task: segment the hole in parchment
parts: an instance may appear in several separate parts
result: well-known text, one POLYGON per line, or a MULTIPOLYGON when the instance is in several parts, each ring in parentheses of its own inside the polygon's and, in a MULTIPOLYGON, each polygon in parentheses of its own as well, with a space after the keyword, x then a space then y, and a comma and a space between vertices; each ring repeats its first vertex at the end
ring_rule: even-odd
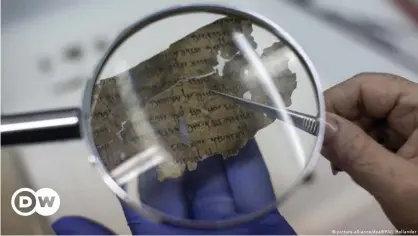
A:
POLYGON ((126 156, 124 152, 121 152, 120 154, 120 158, 122 161, 126 159, 126 156))
POLYGON ((223 76, 223 72, 225 64, 225 63, 230 60, 228 60, 223 57, 222 56, 221 50, 220 52, 219 50, 216 56, 218 64, 213 68, 217 71, 217 72, 219 76, 223 76))
POLYGON ((251 92, 250 91, 247 91, 243 94, 243 98, 246 99, 251 100, 251 92))

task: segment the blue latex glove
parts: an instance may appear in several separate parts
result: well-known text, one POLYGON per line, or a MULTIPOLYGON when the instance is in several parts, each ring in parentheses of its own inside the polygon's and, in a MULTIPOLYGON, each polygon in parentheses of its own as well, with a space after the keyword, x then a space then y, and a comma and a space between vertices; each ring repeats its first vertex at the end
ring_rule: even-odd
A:
MULTIPOLYGON (((182 179, 171 179, 159 183, 155 171, 147 172, 140 180, 148 183, 139 186, 146 186, 148 189, 140 188, 141 200, 151 206, 172 216, 192 218, 202 220, 220 220, 253 212, 260 209, 275 200, 268 172, 256 142, 252 138, 236 157, 231 157, 224 161, 221 156, 210 157, 199 163, 198 168, 194 171, 187 172, 182 179)), ((149 221, 140 216, 125 204, 121 203, 124 213, 132 234, 142 235, 157 234, 161 235, 170 234, 254 234, 275 234, 296 234, 292 228, 276 209, 262 217, 250 222, 233 227, 213 230, 201 230, 158 224, 149 221)), ((69 216, 58 219, 52 226, 57 235, 72 234, 94 235, 98 234, 105 235, 115 234, 110 229, 92 220, 76 216, 69 216)))

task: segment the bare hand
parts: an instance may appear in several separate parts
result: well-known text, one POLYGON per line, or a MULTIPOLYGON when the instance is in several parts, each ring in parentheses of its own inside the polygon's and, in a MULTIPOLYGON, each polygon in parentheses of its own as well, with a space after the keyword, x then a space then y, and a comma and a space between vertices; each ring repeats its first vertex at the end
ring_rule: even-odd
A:
POLYGON ((324 94, 326 103, 327 115, 327 122, 333 125, 334 132, 330 128, 326 132, 322 154, 336 166, 350 175, 352 179, 375 197, 394 226, 399 229, 411 229, 418 230, 418 84, 395 75, 371 73, 363 73, 352 78, 327 90, 324 94))

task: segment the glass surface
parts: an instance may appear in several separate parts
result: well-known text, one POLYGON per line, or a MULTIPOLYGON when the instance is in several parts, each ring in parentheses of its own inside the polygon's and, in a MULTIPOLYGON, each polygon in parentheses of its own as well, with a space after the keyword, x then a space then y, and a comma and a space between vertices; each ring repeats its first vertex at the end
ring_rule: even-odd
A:
POLYGON ((103 162, 110 174, 120 186, 124 187, 130 196, 138 205, 150 207, 154 212, 170 219, 211 222, 237 219, 276 205, 276 201, 293 185, 306 166, 318 137, 288 124, 292 118, 288 115, 280 120, 271 115, 250 107, 215 92, 223 93, 280 109, 287 109, 313 116, 318 114, 318 101, 313 80, 293 50, 269 31, 248 20, 229 16, 204 13, 192 13, 163 19, 139 31, 125 41, 110 58, 94 88, 92 108, 92 126, 94 141, 103 162))

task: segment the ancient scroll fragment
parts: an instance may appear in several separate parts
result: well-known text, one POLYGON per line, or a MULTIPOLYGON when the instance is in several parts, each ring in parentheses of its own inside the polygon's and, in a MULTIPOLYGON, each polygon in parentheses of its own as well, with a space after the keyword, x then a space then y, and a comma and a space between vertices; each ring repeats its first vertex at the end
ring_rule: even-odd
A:
MULTIPOLYGON (((166 50, 132 68, 127 72, 133 80, 125 80, 117 76, 100 81, 95 92, 92 123, 95 143, 106 167, 111 170, 133 155, 146 149, 150 139, 163 145, 173 157, 172 161, 161 164, 158 169, 160 179, 178 177, 187 169, 194 170, 200 161, 215 154, 221 154, 226 158, 234 155, 261 129, 274 121, 261 113, 250 110, 222 97, 213 94, 209 90, 215 90, 242 97, 246 91, 251 91, 251 99, 267 104, 268 98, 259 85, 243 83, 242 77, 248 64, 233 43, 230 34, 232 28, 245 34, 254 47, 258 47, 251 36, 252 26, 248 21, 234 18, 223 18, 199 29, 174 43, 166 50), (134 106, 123 97, 118 89, 124 83, 132 84, 136 96, 141 103, 134 106), (140 110, 144 119, 133 118, 128 112, 133 109, 140 110), (217 55, 227 60, 219 72, 215 68, 218 64, 217 55), (139 128, 145 121, 153 128, 153 132, 139 128)), ((287 68, 272 75, 287 106, 291 105, 291 95, 296 86, 296 75, 287 68)), ((266 58, 271 54, 277 52, 283 45, 278 42, 263 50, 262 58, 266 58)))

